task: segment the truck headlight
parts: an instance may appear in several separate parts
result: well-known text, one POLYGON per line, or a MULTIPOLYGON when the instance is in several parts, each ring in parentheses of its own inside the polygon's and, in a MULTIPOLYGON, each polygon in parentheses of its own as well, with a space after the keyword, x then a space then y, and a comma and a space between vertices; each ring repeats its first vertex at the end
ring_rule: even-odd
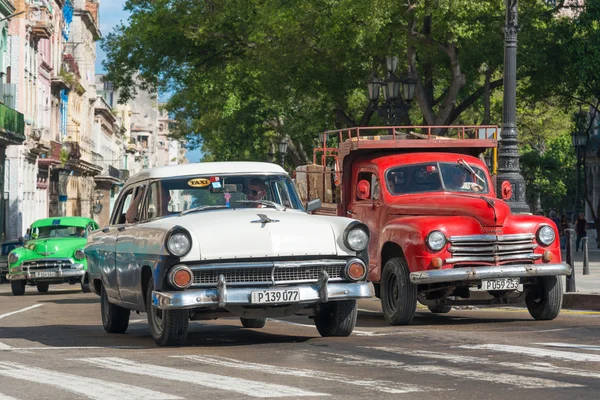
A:
POLYGON ((536 234, 538 242, 545 246, 548 246, 552 244, 555 240, 556 236, 553 228, 547 225, 544 225, 538 229, 537 236, 536 234))
POLYGON ((443 249, 446 244, 447 240, 444 234, 440 231, 432 231, 427 235, 426 242, 427 246, 432 250, 437 252, 443 249))
POLYGON ((179 227, 174 229, 167 235, 166 248, 169 253, 173 255, 178 257, 182 257, 186 255, 191 249, 191 237, 188 231, 179 227))
POLYGON ((8 259, 9 263, 13 264, 17 262, 19 259, 19 254, 11 252, 8 257, 8 259))
POLYGON ((358 222, 349 224, 344 233, 344 242, 346 246, 350 249, 354 251, 361 251, 367 248, 369 241, 369 231, 367 226, 358 222))
POLYGON ((83 260, 85 258, 85 254, 83 250, 81 249, 77 249, 74 253, 74 258, 77 260, 83 260))

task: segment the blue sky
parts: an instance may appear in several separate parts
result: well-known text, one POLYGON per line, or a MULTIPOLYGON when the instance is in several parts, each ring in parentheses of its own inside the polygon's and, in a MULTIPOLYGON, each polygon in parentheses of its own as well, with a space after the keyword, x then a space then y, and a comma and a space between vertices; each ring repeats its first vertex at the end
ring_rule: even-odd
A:
MULTIPOLYGON (((100 0, 100 13, 99 18, 100 30, 103 36, 108 34, 115 27, 122 22, 126 24, 129 13, 123 10, 125 0, 100 0)), ((96 71, 98 73, 103 73, 106 71, 102 66, 102 62, 105 58, 105 54, 98 43, 97 48, 96 71)), ((198 162, 202 156, 198 149, 193 151, 188 151, 186 155, 190 162, 198 162)))

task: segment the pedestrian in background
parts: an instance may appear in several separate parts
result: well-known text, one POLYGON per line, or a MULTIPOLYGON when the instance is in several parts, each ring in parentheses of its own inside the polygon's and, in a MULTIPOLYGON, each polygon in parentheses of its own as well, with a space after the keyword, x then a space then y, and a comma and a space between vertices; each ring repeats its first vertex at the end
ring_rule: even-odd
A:
POLYGON ((579 251, 580 244, 582 240, 582 238, 587 236, 586 230, 587 224, 587 222, 585 218, 583 213, 580 213, 575 226, 575 231, 577 236, 576 243, 576 251, 579 251))
POLYGON ((561 246, 561 250, 565 250, 566 248, 566 239, 567 241, 566 231, 569 227, 569 224, 567 219, 566 214, 563 213, 561 216, 559 228, 560 242, 561 246))

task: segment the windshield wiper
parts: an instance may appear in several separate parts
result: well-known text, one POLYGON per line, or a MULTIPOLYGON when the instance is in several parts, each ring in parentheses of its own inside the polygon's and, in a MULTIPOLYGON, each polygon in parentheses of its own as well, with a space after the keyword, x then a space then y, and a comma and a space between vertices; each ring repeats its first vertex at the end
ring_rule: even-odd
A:
POLYGON ((203 211, 212 209, 216 209, 229 208, 225 205, 209 205, 207 206, 201 206, 182 211, 178 214, 181 216, 194 212, 203 211))
POLYGON ((478 175, 468 163, 463 159, 459 159, 457 162, 457 164, 471 173, 485 185, 486 183, 486 181, 478 175))
POLYGON ((269 206, 274 208, 280 211, 285 211, 286 207, 274 202, 266 200, 239 200, 235 202, 237 203, 246 204, 259 204, 269 206))

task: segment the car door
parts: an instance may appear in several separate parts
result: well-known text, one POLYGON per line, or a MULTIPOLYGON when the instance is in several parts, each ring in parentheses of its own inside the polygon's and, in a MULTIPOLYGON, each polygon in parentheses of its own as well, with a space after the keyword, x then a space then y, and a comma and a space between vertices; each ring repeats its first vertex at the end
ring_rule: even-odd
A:
POLYGON ((381 226, 381 215, 383 207, 381 199, 381 192, 379 180, 375 169, 358 169, 353 177, 352 201, 348 208, 350 216, 359 220, 368 226, 370 233, 369 256, 371 267, 375 267, 379 258, 379 238, 381 226), (361 192, 361 189, 368 188, 367 192, 361 192))
POLYGON ((136 242, 139 224, 144 217, 143 213, 144 209, 146 190, 146 182, 134 186, 132 193, 132 201, 127 209, 124 223, 117 226, 117 235, 115 247, 116 259, 116 277, 119 290, 120 299, 124 302, 132 304, 138 304, 138 297, 141 286, 139 282, 141 272, 138 263, 139 252, 137 251, 136 242))

